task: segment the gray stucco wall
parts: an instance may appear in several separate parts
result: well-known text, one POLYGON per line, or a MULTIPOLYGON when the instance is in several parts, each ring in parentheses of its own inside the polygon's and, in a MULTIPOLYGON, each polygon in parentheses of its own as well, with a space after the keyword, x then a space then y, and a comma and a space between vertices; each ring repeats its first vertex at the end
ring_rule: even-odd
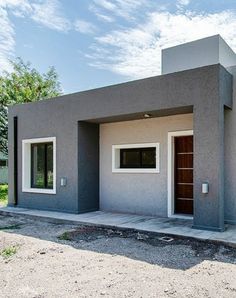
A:
POLYGON ((78 125, 78 212, 85 212, 97 210, 99 209, 99 124, 90 123, 84 122, 79 122, 78 125))
POLYGON ((179 45, 167 48, 162 50, 162 74, 171 73, 188 69, 192 69, 206 65, 216 64, 219 63, 225 67, 229 67, 236 64, 236 55, 234 52, 222 38, 220 35, 216 35, 189 42, 179 45))
POLYGON ((167 216, 167 146, 168 132, 182 130, 189 130, 193 129, 193 114, 181 115, 140 120, 104 124, 100 125, 100 210, 123 212, 163 216, 167 216), (160 173, 112 173, 112 145, 140 143, 155 143, 160 142, 160 173))
POLYGON ((224 158, 225 166, 225 195, 224 193, 225 201, 225 219, 227 222, 236 224, 236 185, 235 181, 236 177, 236 159, 235 155, 236 151, 236 67, 230 68, 230 70, 234 77, 233 90, 233 110, 228 110, 230 109, 225 110, 225 142, 224 146, 225 152, 224 158))
MULTIPOLYGON (((64 102, 57 103, 54 110, 52 103, 46 102, 42 102, 42 104, 18 106, 14 108, 15 113, 18 117, 18 158, 19 162, 18 169, 18 205, 24 207, 51 210, 62 210, 66 212, 76 212, 78 209, 78 167, 77 162, 78 126, 77 121, 70 120, 71 107, 69 101, 65 108, 64 102), (22 139, 39 138, 42 137, 56 137, 57 154, 56 169, 57 174, 56 187, 56 195, 50 194, 39 194, 22 192, 22 139), (60 187, 60 177, 67 177, 67 187, 60 187)), ((9 199, 11 206, 13 203, 14 191, 12 186, 13 182, 13 120, 10 116, 9 123, 9 199)))
POLYGON ((118 121, 143 118, 144 112, 149 112, 156 116, 164 116, 178 114, 194 110, 194 130, 195 154, 194 187, 195 209, 194 223, 195 227, 222 230, 224 218, 224 167, 223 159, 224 153, 223 139, 224 135, 223 124, 223 113, 224 105, 231 106, 231 87, 232 77, 222 66, 218 64, 204 67, 127 83, 63 96, 55 99, 28 104, 15 106, 9 109, 9 182, 10 186, 9 195, 11 206, 14 196, 14 189, 13 168, 14 164, 13 143, 13 117, 17 115, 19 124, 18 147, 18 189, 19 205, 34 208, 79 212, 78 179, 78 153, 80 144, 78 144, 78 121, 88 121, 96 123, 118 121), (22 148, 21 144, 22 139, 55 136, 57 140, 57 191, 56 195, 22 193, 21 186, 22 160, 21 162, 22 148), (210 191, 208 195, 201 195, 201 183, 206 180, 210 182, 210 191), (60 187, 60 177, 68 177, 68 183, 66 187, 60 187))

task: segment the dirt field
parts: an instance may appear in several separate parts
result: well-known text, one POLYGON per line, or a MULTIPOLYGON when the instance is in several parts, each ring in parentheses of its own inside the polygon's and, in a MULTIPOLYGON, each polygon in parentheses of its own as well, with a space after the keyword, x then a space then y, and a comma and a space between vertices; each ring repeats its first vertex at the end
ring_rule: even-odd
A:
POLYGON ((0 297, 119 297, 236 297, 236 249, 214 244, 192 240, 175 238, 170 242, 159 239, 164 235, 154 235, 150 233, 141 234, 133 231, 117 231, 109 229, 101 229, 92 227, 61 225, 31 220, 23 218, 0 217, 0 297))

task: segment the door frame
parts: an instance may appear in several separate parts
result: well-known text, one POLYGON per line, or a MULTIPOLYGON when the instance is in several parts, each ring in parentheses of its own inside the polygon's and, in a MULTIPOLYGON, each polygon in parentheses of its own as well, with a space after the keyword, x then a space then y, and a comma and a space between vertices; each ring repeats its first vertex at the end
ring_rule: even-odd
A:
POLYGON ((178 218, 193 219, 193 216, 189 215, 179 215, 174 213, 175 196, 174 195, 174 137, 179 136, 189 136, 193 135, 193 130, 183 130, 179 131, 176 131, 168 132, 168 143, 167 168, 167 186, 168 200, 167 205, 168 217, 178 218))

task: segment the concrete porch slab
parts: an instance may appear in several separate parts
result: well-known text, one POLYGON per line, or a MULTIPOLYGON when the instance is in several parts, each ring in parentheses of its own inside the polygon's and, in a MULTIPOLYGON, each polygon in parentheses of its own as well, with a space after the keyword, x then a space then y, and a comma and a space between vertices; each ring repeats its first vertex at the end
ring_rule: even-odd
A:
POLYGON ((178 236, 196 238, 196 239, 216 241, 231 245, 236 246, 236 225, 227 225, 227 228, 225 232, 216 232, 192 229, 192 220, 186 219, 163 218, 129 214, 124 214, 98 211, 81 214, 73 214, 60 212, 37 210, 14 207, 2 207, 0 210, 0 215, 13 216, 25 216, 29 218, 43 220, 58 223, 80 224, 101 226, 106 227, 128 229, 134 229, 139 231, 154 232, 162 234, 174 235, 178 236))

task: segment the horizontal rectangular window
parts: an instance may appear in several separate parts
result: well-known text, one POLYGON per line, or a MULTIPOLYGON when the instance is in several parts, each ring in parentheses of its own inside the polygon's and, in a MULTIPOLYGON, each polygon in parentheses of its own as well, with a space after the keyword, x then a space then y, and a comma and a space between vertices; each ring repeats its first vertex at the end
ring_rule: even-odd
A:
POLYGON ((112 172, 115 173, 159 173, 160 154, 159 149, 159 143, 143 143, 141 144, 128 144, 112 145, 112 172))
POLYGON ((151 147, 147 148, 138 148, 124 149, 120 149, 120 168, 156 168, 156 148, 154 147, 151 147))
POLYGON ((52 189, 53 187, 53 143, 39 143, 37 144, 31 144, 31 188, 52 189))

